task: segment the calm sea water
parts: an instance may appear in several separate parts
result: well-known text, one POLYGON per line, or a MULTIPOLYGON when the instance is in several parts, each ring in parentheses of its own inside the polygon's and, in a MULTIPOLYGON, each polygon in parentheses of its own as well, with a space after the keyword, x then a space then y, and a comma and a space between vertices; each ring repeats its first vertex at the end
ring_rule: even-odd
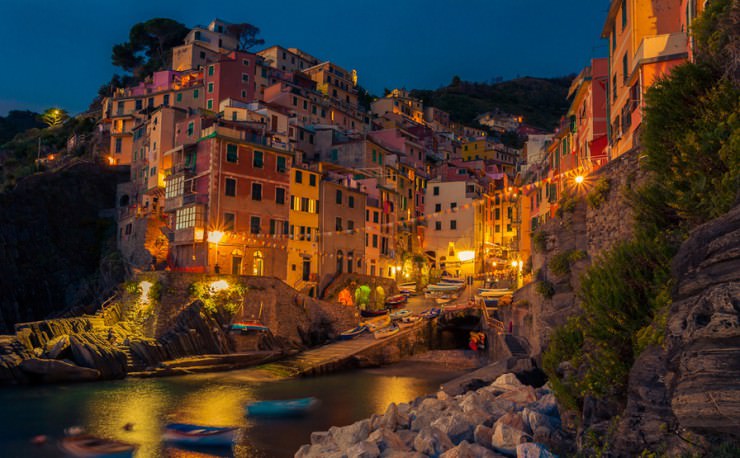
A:
POLYGON ((383 413, 390 402, 407 402, 421 395, 435 392, 441 384, 459 375, 460 371, 419 363, 405 363, 383 368, 357 371, 321 377, 281 381, 261 381, 253 376, 249 370, 153 379, 136 379, 82 384, 0 389, 0 457, 62 457, 56 442, 62 436, 64 428, 75 425, 82 426, 90 433, 140 444, 136 458, 229 456, 240 457, 291 457, 303 443, 308 443, 311 431, 326 430, 333 425, 345 425, 377 413, 383 413), (217 455, 210 453, 166 447, 160 440, 161 429, 167 422, 184 422, 223 426, 241 426, 243 433, 239 444, 233 450, 217 455), (321 400, 321 406, 305 418, 260 420, 245 417, 244 405, 249 401, 306 397, 315 396, 321 400), (51 438, 47 444, 40 446, 30 444, 29 439, 41 433, 51 438), (133 423, 133 430, 125 431, 123 425, 133 423))

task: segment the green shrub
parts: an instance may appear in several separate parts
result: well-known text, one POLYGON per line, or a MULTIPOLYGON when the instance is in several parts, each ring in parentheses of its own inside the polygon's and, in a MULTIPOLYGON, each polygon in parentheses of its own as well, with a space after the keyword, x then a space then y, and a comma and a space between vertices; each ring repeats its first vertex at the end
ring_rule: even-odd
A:
POLYGON ((543 280, 536 283, 536 292, 544 297, 544 298, 549 299, 553 297, 555 293, 555 289, 553 284, 547 280, 543 280))
POLYGON ((574 211, 577 203, 577 198, 573 195, 566 193, 564 193, 562 197, 558 202, 558 207, 555 213, 557 217, 562 219, 565 215, 574 211))
POLYGON ((546 252, 547 240, 547 233, 541 230, 538 230, 533 234, 532 239, 532 244, 535 252, 542 253, 546 252))
POLYGON ((203 302, 205 310, 212 314, 223 311, 233 315, 243 304, 244 298, 247 288, 239 283, 235 284, 230 284, 227 288, 216 290, 212 287, 210 282, 195 282, 189 286, 189 293, 192 298, 197 299, 203 302))
POLYGON ((543 370, 548 375, 553 391, 560 403, 569 409, 578 409, 579 392, 573 381, 565 377, 559 371, 560 363, 568 361, 577 361, 582 354, 584 339, 583 333, 580 328, 580 319, 576 317, 570 317, 564 326, 556 328, 551 336, 546 350, 543 354, 543 370))
POLYGON ((595 184, 593 189, 587 194, 586 199, 589 206, 590 207, 595 209, 600 207, 603 204, 610 189, 610 183, 609 179, 605 177, 601 177, 595 184))
POLYGON ((570 250, 554 255, 550 260, 549 267, 552 272, 557 275, 564 275, 570 273, 572 264, 578 261, 586 258, 587 254, 584 250, 570 250))

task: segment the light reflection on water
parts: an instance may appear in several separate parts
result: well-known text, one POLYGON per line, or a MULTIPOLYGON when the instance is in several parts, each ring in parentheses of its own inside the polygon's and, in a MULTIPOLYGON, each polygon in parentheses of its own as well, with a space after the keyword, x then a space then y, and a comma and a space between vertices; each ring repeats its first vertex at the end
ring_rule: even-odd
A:
POLYGON ((377 413, 383 413, 390 402, 407 402, 418 396, 436 391, 440 384, 456 376, 458 372, 420 365, 406 365, 345 373, 322 377, 270 382, 249 381, 248 370, 235 372, 156 379, 130 379, 118 381, 72 385, 0 389, 0 456, 5 458, 34 456, 43 457, 61 456, 55 444, 65 427, 79 425, 94 434, 139 444, 136 458, 227 456, 244 457, 273 457, 292 456, 301 444, 308 443, 311 431, 328 429, 331 425, 345 425, 377 413), (162 426, 169 422, 198 423, 219 426, 242 426, 242 437, 234 450, 217 454, 163 447, 160 436, 162 426), (321 400, 320 408, 303 418, 269 420, 245 418, 244 405, 250 400, 296 398, 314 396, 321 400), (29 438, 44 433, 55 440, 39 448, 29 444, 29 438), (128 422, 134 425, 130 432, 123 428, 128 422))

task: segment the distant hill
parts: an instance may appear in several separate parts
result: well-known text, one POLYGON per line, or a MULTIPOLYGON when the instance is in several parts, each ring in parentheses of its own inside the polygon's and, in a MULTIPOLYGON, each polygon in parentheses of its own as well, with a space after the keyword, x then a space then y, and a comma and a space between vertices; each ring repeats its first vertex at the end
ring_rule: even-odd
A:
POLYGON ((1 145, 13 139, 16 134, 20 133, 32 128, 40 128, 45 125, 38 119, 39 114, 27 110, 23 111, 15 110, 11 110, 6 117, 0 116, 0 145, 1 145))
POLYGON ((425 105, 437 107, 450 113, 452 120, 474 127, 476 116, 489 111, 493 111, 497 108, 504 112, 523 116, 526 123, 549 131, 557 126, 560 118, 568 110, 567 92, 574 76, 569 76, 554 78, 543 78, 525 77, 493 84, 469 82, 454 78, 450 85, 434 90, 413 90, 410 95, 422 99, 425 105))

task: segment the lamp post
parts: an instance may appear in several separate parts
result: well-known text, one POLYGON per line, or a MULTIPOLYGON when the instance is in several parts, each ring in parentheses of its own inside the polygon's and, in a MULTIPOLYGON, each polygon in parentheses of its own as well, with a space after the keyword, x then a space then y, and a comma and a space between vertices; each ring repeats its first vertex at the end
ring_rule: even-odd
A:
POLYGON ((214 273, 219 274, 220 270, 218 262, 219 258, 219 244, 222 239, 224 235, 224 232, 216 230, 217 231, 208 231, 208 242, 216 244, 216 256, 214 266, 214 273))

